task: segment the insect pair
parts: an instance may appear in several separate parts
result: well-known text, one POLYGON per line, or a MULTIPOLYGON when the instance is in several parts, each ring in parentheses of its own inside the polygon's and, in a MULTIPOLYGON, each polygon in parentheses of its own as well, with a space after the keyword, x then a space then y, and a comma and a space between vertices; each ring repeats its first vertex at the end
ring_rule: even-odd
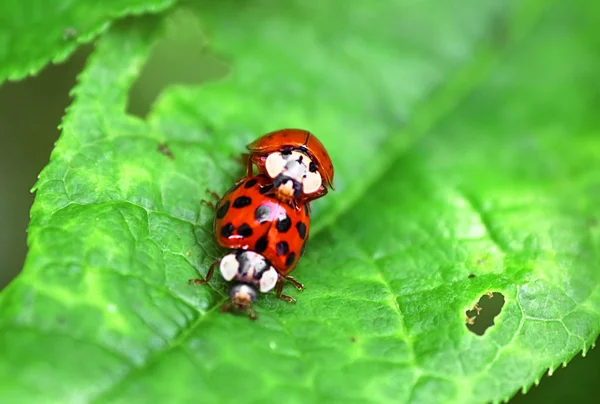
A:
POLYGON ((247 168, 246 176, 240 179, 216 204, 213 228, 215 237, 219 245, 232 251, 211 265, 205 279, 191 279, 190 284, 205 284, 210 280, 217 266, 224 280, 232 282, 229 291, 230 302, 223 306, 224 312, 233 309, 247 312, 252 320, 257 317, 252 305, 260 292, 265 293, 275 289, 277 297, 295 303, 295 299, 282 293, 284 281, 289 281, 300 291, 305 287, 289 275, 298 263, 305 250, 310 228, 310 202, 325 195, 332 184, 334 171, 329 155, 321 142, 310 132, 298 129, 284 129, 266 134, 247 146, 249 153, 243 155, 247 168), (254 175, 255 165, 259 174, 254 175))

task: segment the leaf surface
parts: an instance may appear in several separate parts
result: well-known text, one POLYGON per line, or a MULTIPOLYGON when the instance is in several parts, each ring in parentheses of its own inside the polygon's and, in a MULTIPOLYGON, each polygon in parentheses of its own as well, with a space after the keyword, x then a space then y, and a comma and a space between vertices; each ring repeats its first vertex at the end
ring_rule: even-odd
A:
POLYGON ((113 20, 127 16, 161 11, 173 4, 175 0, 104 0, 100 1, 42 0, 27 1, 15 0, 5 0, 0 3, 0 85, 5 79, 16 80, 35 74, 50 62, 57 63, 66 59, 79 45, 90 42, 101 33, 107 30, 113 20))
POLYGON ((0 295, 0 395, 25 400, 124 402, 150 399, 161 402, 225 402, 244 401, 469 403, 503 400, 592 345, 600 332, 597 208, 600 198, 600 139, 594 82, 597 78, 597 5, 528 3, 509 8, 501 1, 429 3, 388 2, 362 8, 344 7, 343 2, 281 3, 263 1, 242 6, 226 3, 200 5, 198 14, 217 51, 231 57, 232 73, 224 80, 197 87, 173 87, 163 94, 146 122, 124 114, 128 90, 147 57, 152 42, 162 35, 154 18, 114 28, 100 42, 79 82, 75 101, 64 120, 63 133, 38 183, 29 236, 30 251, 23 274, 0 295), (211 238, 211 211, 199 203, 208 188, 222 193, 242 171, 230 157, 259 133, 285 126, 310 127, 328 147, 336 165, 336 192, 315 203, 314 228, 307 252, 294 275, 307 286, 293 307, 268 295, 260 299, 258 322, 219 313, 227 285, 218 278, 207 287, 189 287, 187 279, 203 273, 220 253, 211 238), (506 301, 493 326, 480 337, 467 330, 465 314, 487 292, 501 293, 506 301), (167 145, 174 159, 158 151, 161 144, 167 145))

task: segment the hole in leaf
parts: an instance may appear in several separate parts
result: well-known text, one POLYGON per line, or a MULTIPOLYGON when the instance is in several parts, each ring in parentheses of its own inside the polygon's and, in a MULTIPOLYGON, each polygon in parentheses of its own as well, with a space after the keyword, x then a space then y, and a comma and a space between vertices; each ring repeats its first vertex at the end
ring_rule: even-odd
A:
POLYGON ((484 334, 486 330, 495 324, 494 319, 501 311, 505 302, 504 296, 498 292, 488 292, 482 296, 472 309, 465 311, 466 319, 465 319, 467 328, 472 332, 480 336, 484 334))
POLYGON ((207 39, 202 30, 199 21, 192 11, 182 8, 173 13, 165 24, 164 34, 154 45, 148 59, 130 90, 127 113, 138 117, 145 118, 155 101, 167 86, 180 84, 185 85, 196 85, 223 77, 227 72, 227 65, 207 50, 207 39))

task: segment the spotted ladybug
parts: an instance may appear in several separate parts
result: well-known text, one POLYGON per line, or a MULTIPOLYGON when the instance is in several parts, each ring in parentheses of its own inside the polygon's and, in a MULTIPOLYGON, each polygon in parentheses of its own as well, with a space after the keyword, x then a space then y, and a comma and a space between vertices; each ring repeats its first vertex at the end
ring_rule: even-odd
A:
POLYGON ((244 178, 225 194, 216 205, 214 223, 213 227, 216 240, 221 247, 233 250, 211 266, 204 280, 199 279, 189 281, 196 284, 204 284, 210 280, 217 264, 224 279, 228 281, 234 281, 229 290, 231 301, 226 307, 249 312, 252 319, 256 316, 251 306, 258 296, 258 290, 264 294, 276 287, 276 296, 290 302, 295 302, 294 298, 282 294, 284 280, 290 281, 301 291, 304 287, 288 274, 295 268, 304 251, 309 234, 310 222, 308 203, 301 209, 297 209, 273 196, 268 195, 273 186, 271 179, 265 175, 244 178))
POLYGON ((266 175, 273 181, 273 194, 280 200, 293 204, 297 209, 301 209, 303 204, 324 196, 329 188, 333 189, 334 168, 330 157, 324 146, 315 135, 308 131, 299 129, 283 129, 265 134, 247 146, 249 154, 245 155, 247 166, 247 176, 253 176, 253 163, 257 168, 259 173, 266 175))

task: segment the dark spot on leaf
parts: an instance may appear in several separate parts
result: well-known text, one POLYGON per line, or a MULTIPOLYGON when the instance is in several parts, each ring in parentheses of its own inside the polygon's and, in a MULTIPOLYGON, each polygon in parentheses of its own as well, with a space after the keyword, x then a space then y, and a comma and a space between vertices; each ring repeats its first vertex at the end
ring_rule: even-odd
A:
POLYGON ((252 202, 251 198, 246 196, 241 196, 237 198, 234 201, 232 206, 235 208, 242 208, 247 206, 251 204, 252 202))
POLYGON ((282 256, 287 254, 289 251, 289 246, 287 242, 285 241, 281 241, 276 244, 276 252, 278 256, 282 256))
POLYGON ((268 245, 268 240, 266 236, 267 235, 260 237, 257 241, 255 245, 254 251, 259 254, 263 253, 266 249, 268 245))
POLYGON ((157 148, 158 151, 162 154, 169 158, 170 160, 174 160, 174 156, 171 151, 168 145, 164 143, 160 143, 157 148))
POLYGON ((356 337, 352 337, 354 336, 350 337, 350 342, 356 342, 356 337))
POLYGON ((505 302, 505 298, 501 293, 497 292, 493 293, 489 292, 483 295, 482 295, 477 304, 471 309, 465 312, 465 319, 468 330, 478 335, 482 336, 488 328, 494 325, 494 318, 500 314, 505 302))
POLYGON ((595 217, 588 219, 588 227, 592 228, 597 226, 598 225, 598 221, 595 217))
POLYGON ((474 278, 477 276, 474 274, 469 274, 468 277, 470 279, 474 278))
POLYGON ((243 237, 247 237, 251 236, 253 232, 251 227, 246 223, 244 223, 239 227, 237 231, 238 235, 242 236, 243 237))
POLYGON ((279 232, 283 233, 287 232, 290 228, 291 226, 291 222, 290 218, 286 215, 286 217, 277 221, 276 227, 279 232))
POLYGON ((221 234, 223 237, 228 238, 232 235, 234 231, 234 227, 232 223, 228 223, 221 228, 221 234))
POLYGON ((299 235, 302 239, 305 239, 307 230, 306 225, 302 222, 298 222, 296 225, 299 235))
POLYGON ((289 254, 286 260, 285 265, 288 267, 292 266, 295 260, 295 252, 294 254, 293 252, 289 254))
POLYGON ((230 206, 230 203, 228 199, 224 204, 219 207, 216 213, 216 215, 218 219, 222 219, 226 214, 230 206))
POLYGON ((254 187, 252 186, 256 185, 257 181, 256 179, 251 179, 244 184, 244 188, 248 189, 249 188, 254 187))

